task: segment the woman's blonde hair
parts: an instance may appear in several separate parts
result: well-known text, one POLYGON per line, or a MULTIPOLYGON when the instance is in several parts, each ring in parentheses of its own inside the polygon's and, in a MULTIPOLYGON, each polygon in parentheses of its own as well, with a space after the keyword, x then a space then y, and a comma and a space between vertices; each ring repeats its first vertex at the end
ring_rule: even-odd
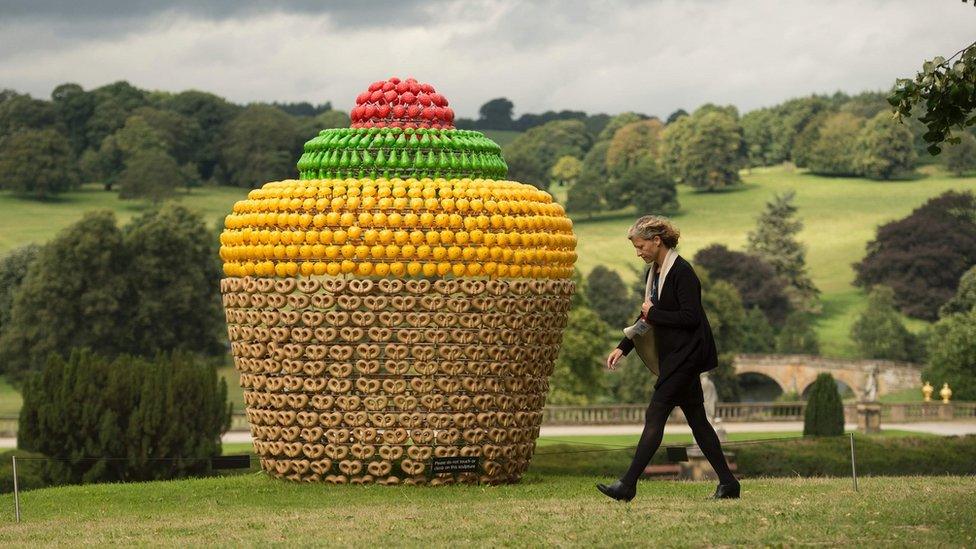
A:
POLYGON ((677 246, 680 235, 680 230, 667 218, 662 216, 648 215, 640 218, 632 225, 628 231, 628 239, 640 238, 647 240, 651 239, 655 236, 659 236, 666 247, 673 248, 677 246))

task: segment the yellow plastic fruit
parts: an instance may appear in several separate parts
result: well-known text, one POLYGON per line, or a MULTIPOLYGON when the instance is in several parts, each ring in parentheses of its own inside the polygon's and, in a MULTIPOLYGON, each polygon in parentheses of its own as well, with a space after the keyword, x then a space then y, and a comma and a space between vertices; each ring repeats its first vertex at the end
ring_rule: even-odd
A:
POLYGON ((479 179, 389 179, 339 179, 272 182, 249 192, 246 199, 233 205, 233 213, 225 218, 225 230, 220 236, 219 253, 227 276, 279 276, 359 273, 359 263, 370 263, 373 275, 434 276, 438 275, 546 278, 565 278, 572 275, 577 240, 562 206, 554 202, 551 195, 520 183, 479 179))

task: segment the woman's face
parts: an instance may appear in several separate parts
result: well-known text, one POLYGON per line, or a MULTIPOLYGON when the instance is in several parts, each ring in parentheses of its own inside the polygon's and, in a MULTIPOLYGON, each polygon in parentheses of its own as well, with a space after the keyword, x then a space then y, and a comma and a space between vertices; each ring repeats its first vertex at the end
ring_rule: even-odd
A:
POLYGON ((632 241, 638 256, 646 262, 644 263, 649 263, 655 260, 661 245, 661 240, 659 236, 655 236, 650 239, 644 239, 640 237, 634 237, 632 241))

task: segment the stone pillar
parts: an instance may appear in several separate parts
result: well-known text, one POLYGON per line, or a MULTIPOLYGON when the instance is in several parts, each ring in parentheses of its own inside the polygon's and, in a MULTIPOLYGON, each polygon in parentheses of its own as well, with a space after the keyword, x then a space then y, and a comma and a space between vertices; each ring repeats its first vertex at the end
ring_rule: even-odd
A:
MULTIPOLYGON (((680 469, 679 474, 679 478, 683 480, 693 480, 697 481, 706 480, 717 480, 718 478, 711 465, 697 446, 698 445, 688 446, 688 461, 679 463, 680 469)), ((724 454, 730 468, 734 473, 737 469, 733 453, 725 451, 724 454)))
POLYGON ((890 404, 889 409, 891 413, 890 418, 891 422, 896 423, 900 423, 906 421, 907 417, 906 410, 907 406, 903 404, 890 404))
POLYGON ((939 405, 938 412, 938 420, 950 420, 954 419, 954 410, 952 404, 946 404, 944 403, 939 405))
POLYGON ((866 434, 877 433, 881 431, 881 404, 877 402, 862 402, 857 404, 858 430, 866 434))

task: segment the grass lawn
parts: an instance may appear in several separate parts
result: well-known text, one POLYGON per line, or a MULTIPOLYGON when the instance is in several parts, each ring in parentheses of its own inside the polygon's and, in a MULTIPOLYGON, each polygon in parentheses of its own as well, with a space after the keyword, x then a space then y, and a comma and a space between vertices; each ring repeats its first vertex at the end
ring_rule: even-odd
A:
MULTIPOLYGON (((105 192, 100 184, 86 184, 81 189, 65 193, 52 200, 42 201, 20 198, 8 192, 0 192, 0 257, 12 249, 30 243, 42 244, 54 237, 60 230, 79 220, 86 211, 104 209, 113 210, 122 224, 147 209, 147 203, 142 201, 125 201, 118 199, 116 192, 105 192)), ((177 195, 182 203, 204 215, 209 225, 228 214, 233 203, 247 195, 247 189, 225 187, 206 187, 193 189, 188 193, 181 192, 177 195)))
POLYGON ((593 476, 557 475, 529 472, 520 484, 503 486, 397 487, 302 484, 273 480, 261 474, 166 482, 77 486, 32 491, 21 494, 22 523, 14 524, 12 495, 0 497, 3 514, 0 542, 3 546, 72 545, 82 546, 153 545, 204 545, 453 546, 701 546, 705 545, 972 546, 976 543, 976 477, 862 477, 855 493, 849 479, 756 479, 744 481, 741 500, 710 501, 712 482, 641 481, 637 499, 627 504, 610 501, 595 490, 593 476))
POLYGON ((0 376, 0 415, 14 415, 19 414, 22 403, 22 398, 19 392, 4 379, 0 376))

